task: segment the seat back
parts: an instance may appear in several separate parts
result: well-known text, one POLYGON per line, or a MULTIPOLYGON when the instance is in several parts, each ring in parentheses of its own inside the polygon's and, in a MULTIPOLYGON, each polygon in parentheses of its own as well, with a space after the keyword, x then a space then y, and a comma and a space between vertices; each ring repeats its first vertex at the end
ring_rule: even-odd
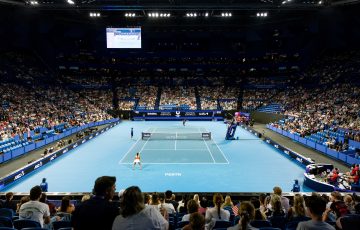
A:
POLYGON ((215 224, 214 228, 226 228, 231 226, 231 222, 230 221, 218 220, 217 220, 215 224))
POLYGON ((67 227, 71 227, 71 222, 69 221, 57 221, 53 222, 53 229, 56 230, 60 229, 61 228, 67 227))
POLYGON ((250 222, 250 225, 256 228, 266 227, 270 227, 272 226, 270 222, 266 220, 254 220, 250 222))
POLYGON ((11 219, 8 217, 6 217, 0 216, 0 227, 8 227, 12 228, 13 226, 13 224, 12 219, 11 219))
POLYGON ((287 221, 285 216, 273 216, 269 218, 270 223, 271 221, 271 226, 275 228, 285 229, 285 226, 287 221))
POLYGON ((15 228, 19 230, 25 228, 34 227, 41 228, 41 227, 40 223, 32 220, 20 219, 19 220, 15 220, 14 223, 13 222, 15 228))
POLYGON ((4 208, 0 208, 0 216, 12 218, 14 214, 13 210, 12 209, 4 208))
POLYGON ((353 229, 355 225, 356 226, 360 226, 360 215, 352 214, 354 215, 348 215, 341 217, 340 221, 341 223, 342 229, 353 229))
POLYGON ((177 228, 182 228, 186 225, 189 224, 189 221, 179 221, 177 224, 177 228))

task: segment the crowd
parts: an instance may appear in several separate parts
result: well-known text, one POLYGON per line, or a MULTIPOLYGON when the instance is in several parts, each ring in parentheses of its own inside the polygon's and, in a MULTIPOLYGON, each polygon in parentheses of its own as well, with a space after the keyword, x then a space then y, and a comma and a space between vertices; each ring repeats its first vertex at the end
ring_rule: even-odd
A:
POLYGON ((154 86, 137 86, 136 95, 137 98, 139 98, 138 104, 138 108, 140 106, 146 109, 154 109, 157 97, 158 91, 158 87, 154 86))
POLYGON ((55 126, 63 123, 67 123, 71 126, 79 126, 91 122, 110 119, 112 117, 106 112, 112 108, 111 99, 112 97, 110 91, 94 90, 83 90, 77 91, 69 90, 59 87, 23 86, 10 83, 0 83, 0 92, 2 104, 0 111, 1 116, 0 123, 0 138, 4 140, 18 135, 22 138, 23 133, 28 133, 37 127, 42 126, 51 129, 55 126))
POLYGON ((162 92, 160 100, 160 107, 168 105, 178 107, 184 106, 188 106, 189 109, 193 110, 197 109, 196 99, 195 94, 195 88, 193 87, 177 86, 175 87, 164 87, 162 88, 162 92))
POLYGON ((12 209, 19 219, 29 219, 38 222, 42 228, 51 229, 59 221, 66 221, 74 230, 91 229, 117 230, 124 229, 169 229, 180 228, 186 230, 204 229, 209 230, 221 227, 231 230, 242 229, 256 229, 262 227, 276 227, 280 229, 291 226, 292 229, 302 230, 323 229, 355 229, 354 223, 360 219, 360 198, 355 194, 347 194, 343 196, 338 192, 333 192, 329 195, 313 193, 308 196, 297 193, 290 197, 283 196, 281 187, 274 187, 272 194, 262 194, 237 202, 233 201, 228 194, 224 199, 221 193, 215 193, 210 200, 208 196, 200 196, 196 193, 193 197, 186 195, 179 201, 170 189, 164 193, 144 194, 138 186, 132 186, 120 191, 116 197, 116 177, 103 176, 96 179, 91 197, 87 194, 75 206, 68 196, 63 197, 60 207, 56 207, 52 202, 48 201, 40 186, 33 187, 30 191, 30 196, 24 196, 17 204, 13 199, 13 193, 7 192, 5 200, 0 202, 0 207, 12 209), (26 214, 31 210, 36 213, 30 216, 26 214))

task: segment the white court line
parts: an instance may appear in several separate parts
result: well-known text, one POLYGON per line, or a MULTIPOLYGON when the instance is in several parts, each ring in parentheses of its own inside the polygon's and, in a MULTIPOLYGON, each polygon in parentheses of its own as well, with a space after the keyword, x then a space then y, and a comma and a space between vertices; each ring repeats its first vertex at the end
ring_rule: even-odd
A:
MULTIPOLYGON (((217 163, 201 162, 195 163, 197 162, 185 163, 172 163, 174 162, 168 163, 157 163, 153 162, 155 163, 142 163, 142 165, 170 165, 168 164, 175 165, 179 164, 188 165, 203 164, 215 165, 213 164, 219 164, 223 165, 228 163, 217 163)), ((126 165, 130 165, 133 163, 120 163, 126 165)))
MULTIPOLYGON (((215 143, 215 144, 224 157, 227 162, 228 165, 229 163, 229 162, 225 155, 221 149, 218 145, 214 140, 213 141, 212 139, 213 143, 215 143)), ((209 132, 207 129, 205 130, 208 132, 209 132)))
MULTIPOLYGON (((181 150, 188 151, 209 151, 206 149, 176 149, 176 151, 183 151, 181 150)), ((142 151, 149 151, 147 150, 154 151, 174 151, 174 149, 145 149, 142 151)))
MULTIPOLYGON (((203 140, 207 148, 207 149, 209 152, 211 156, 211 159, 212 157, 214 164, 215 162, 215 160, 206 142, 204 138, 203 139, 203 140)), ((198 127, 198 132, 200 132, 201 133, 199 128, 198 127)))
MULTIPOLYGON (((150 139, 151 138, 148 138, 145 143, 142 147, 140 151, 139 150, 140 154, 143 150, 145 146, 148 142, 150 139)), ((157 128, 154 128, 156 129, 152 132, 155 132, 157 128)))
POLYGON ((176 132, 175 145, 175 150, 176 152, 177 142, 177 132, 176 132))
MULTIPOLYGON (((127 153, 120 159, 119 164, 123 164, 121 163, 122 161, 127 155, 136 145, 142 138, 140 138, 142 137, 138 138, 138 140, 132 145, 128 151, 129 152, 125 152, 127 153)), ((151 128, 149 128, 144 132, 146 132, 151 128)))

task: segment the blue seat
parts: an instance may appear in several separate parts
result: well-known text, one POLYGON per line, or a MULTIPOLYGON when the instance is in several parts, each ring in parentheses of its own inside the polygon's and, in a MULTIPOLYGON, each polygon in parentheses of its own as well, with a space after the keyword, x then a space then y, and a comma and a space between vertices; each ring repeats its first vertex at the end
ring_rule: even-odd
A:
POLYGON ((32 220, 20 219, 19 220, 15 220, 13 223, 15 228, 17 229, 21 229, 25 228, 34 227, 41 228, 41 227, 40 223, 32 220))
POLYGON ((0 216, 7 217, 8 217, 12 219, 14 214, 14 211, 11 209, 5 208, 1 208, 0 211, 0 216))
POLYGON ((351 214, 353 215, 348 215, 341 217, 340 222, 343 230, 344 229, 353 229, 355 225, 356 226, 360 226, 360 215, 358 214, 351 214))
POLYGON ((13 223, 11 218, 8 217, 0 216, 0 227, 11 227, 11 228, 13 227, 13 223))
POLYGON ((177 224, 177 228, 182 228, 186 225, 189 224, 189 221, 179 221, 177 224))
POLYGON ((254 220, 250 222, 250 225, 256 228, 266 227, 270 227, 272 226, 270 222, 266 220, 254 220))
POLYGON ((285 216, 273 216, 269 218, 269 220, 271 223, 272 227, 283 229, 285 229, 285 227, 287 220, 285 216))
POLYGON ((32 227, 28 228, 23 228, 20 230, 49 230, 45 228, 32 227))
POLYGON ((231 222, 230 221, 218 220, 217 220, 215 224, 214 229, 219 228, 226 228, 232 226, 231 222))
POLYGON ((71 227, 71 222, 69 221, 57 221, 53 222, 53 229, 56 230, 60 229, 61 228, 67 227, 71 227))
POLYGON ((0 230, 16 230, 16 229, 9 227, 0 227, 0 230))
POLYGON ((57 230, 72 230, 72 227, 67 227, 65 228, 61 228, 57 230))

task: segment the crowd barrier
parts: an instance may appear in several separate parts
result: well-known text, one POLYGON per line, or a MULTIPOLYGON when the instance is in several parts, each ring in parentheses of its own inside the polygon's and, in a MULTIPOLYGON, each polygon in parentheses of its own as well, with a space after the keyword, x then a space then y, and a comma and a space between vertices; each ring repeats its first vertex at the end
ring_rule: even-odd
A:
MULTIPOLYGON (((327 146, 320 144, 305 138, 301 137, 296 134, 291 133, 287 131, 277 128, 268 124, 266 127, 271 130, 298 142, 306 146, 313 148, 326 155, 337 160, 339 160, 349 165, 355 164, 359 164, 360 163, 360 159, 356 159, 354 153, 352 152, 346 153, 348 152, 339 152, 335 150, 327 148, 327 146)), ((355 142, 354 144, 355 141, 350 140, 348 145, 356 147, 355 142)), ((359 146, 360 148, 360 144, 359 142, 359 146)))
MULTIPOLYGON (((17 182, 21 178, 36 170, 37 170, 46 164, 58 158, 66 153, 82 144, 91 139, 106 131, 120 123, 119 119, 113 119, 105 121, 97 122, 88 124, 88 128, 101 125, 112 123, 112 124, 75 142, 65 147, 43 157, 38 160, 31 163, 1 178, 0 179, 0 191, 11 184, 17 182)), ((77 129, 76 127, 72 129, 77 129)))
MULTIPOLYGON (((54 142, 62 138, 66 137, 70 135, 78 132, 82 130, 96 126, 98 126, 115 122, 119 121, 119 119, 118 118, 114 118, 109 120, 96 122, 92 122, 82 126, 78 127, 73 127, 67 130, 62 131, 64 132, 53 136, 49 136, 41 140, 42 136, 41 134, 36 135, 33 131, 32 135, 37 138, 35 142, 20 148, 15 149, 2 154, 0 154, 0 164, 8 161, 12 159, 16 158, 33 150, 36 149, 43 147, 43 146, 54 142)), ((42 129, 39 129, 40 131, 43 130, 45 134, 47 132, 42 129)), ((24 133, 24 137, 26 136, 27 138, 27 134, 25 135, 24 133)), ((50 130, 45 129, 48 131, 50 130)))

